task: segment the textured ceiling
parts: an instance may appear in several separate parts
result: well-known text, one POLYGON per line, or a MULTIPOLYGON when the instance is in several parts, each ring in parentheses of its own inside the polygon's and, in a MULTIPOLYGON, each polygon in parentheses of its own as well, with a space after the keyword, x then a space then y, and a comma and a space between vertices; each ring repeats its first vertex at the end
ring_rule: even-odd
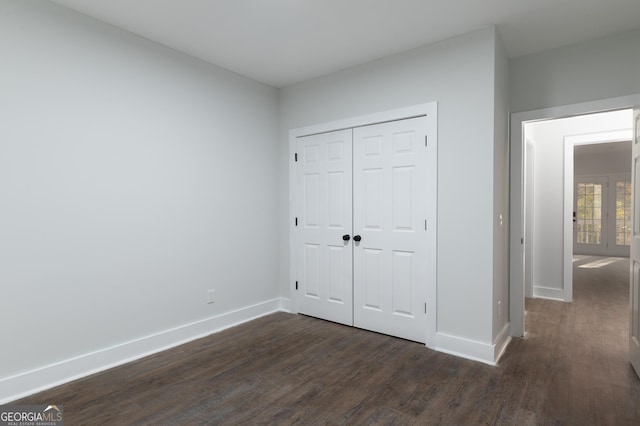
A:
POLYGON ((489 25, 496 25, 510 58, 640 28, 640 0, 88 0, 51 0, 87 15, 240 74, 277 87, 281 87, 471 31, 489 25))

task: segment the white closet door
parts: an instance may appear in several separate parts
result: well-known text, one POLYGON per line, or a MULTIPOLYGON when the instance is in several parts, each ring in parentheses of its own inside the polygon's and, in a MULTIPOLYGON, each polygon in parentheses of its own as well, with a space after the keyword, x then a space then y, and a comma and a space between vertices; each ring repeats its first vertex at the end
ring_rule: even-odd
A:
POLYGON ((352 230, 352 130, 345 130, 299 138, 297 144, 298 161, 297 168, 297 228, 298 312, 348 325, 353 325, 352 242, 350 238, 352 230), (349 236, 349 240, 345 241, 342 236, 349 236))
POLYGON ((429 194, 427 150, 425 142, 427 118, 410 119, 362 127, 354 129, 354 326, 425 343, 427 334, 426 307, 426 287, 430 267, 435 268, 435 262, 430 262, 429 239, 427 231, 428 199, 435 201, 435 194, 429 194))

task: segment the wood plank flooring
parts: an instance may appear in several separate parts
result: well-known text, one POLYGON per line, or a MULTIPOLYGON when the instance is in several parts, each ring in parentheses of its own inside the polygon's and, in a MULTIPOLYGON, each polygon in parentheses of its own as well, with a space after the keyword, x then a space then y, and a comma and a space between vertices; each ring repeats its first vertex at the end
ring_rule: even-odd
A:
POLYGON ((63 404, 66 425, 199 425, 270 424, 427 425, 434 424, 453 425, 640 425, 640 382, 627 361, 628 317, 628 259, 620 260, 600 268, 579 268, 597 258, 584 258, 574 263, 574 302, 570 304, 537 299, 526 300, 526 338, 513 340, 497 368, 428 350, 423 345, 302 316, 277 313, 152 356, 28 397, 16 403, 31 404, 63 404))

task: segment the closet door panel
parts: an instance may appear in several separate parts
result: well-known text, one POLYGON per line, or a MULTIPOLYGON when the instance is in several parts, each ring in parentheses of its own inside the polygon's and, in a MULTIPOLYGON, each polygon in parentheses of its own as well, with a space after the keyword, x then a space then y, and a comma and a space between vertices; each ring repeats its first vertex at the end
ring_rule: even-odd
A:
POLYGON ((352 235, 352 130, 345 130, 299 138, 297 142, 298 161, 297 168, 297 189, 296 193, 298 221, 296 232, 296 240, 298 280, 298 312, 348 325, 353 325, 353 299, 352 242, 343 240, 344 235, 352 235))
POLYGON ((428 240, 426 230, 427 206, 427 150, 425 146, 426 118, 416 118, 362 127, 354 129, 354 143, 353 176, 354 234, 361 237, 360 242, 354 242, 354 326, 421 342, 426 342, 426 322, 425 305, 428 270, 428 240))

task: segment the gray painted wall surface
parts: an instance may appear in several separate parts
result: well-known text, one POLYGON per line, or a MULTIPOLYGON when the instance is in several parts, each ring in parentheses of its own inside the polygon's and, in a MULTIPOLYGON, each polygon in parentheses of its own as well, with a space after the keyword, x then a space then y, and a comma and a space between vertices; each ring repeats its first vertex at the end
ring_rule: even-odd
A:
POLYGON ((0 379, 26 371, 278 297, 277 205, 277 90, 220 69, 45 1, 3 1, 0 5, 0 54, 2 65, 0 84, 0 247, 0 341, 12 344, 3 347, 0 379), (216 304, 206 304, 206 290, 216 289, 216 304))

